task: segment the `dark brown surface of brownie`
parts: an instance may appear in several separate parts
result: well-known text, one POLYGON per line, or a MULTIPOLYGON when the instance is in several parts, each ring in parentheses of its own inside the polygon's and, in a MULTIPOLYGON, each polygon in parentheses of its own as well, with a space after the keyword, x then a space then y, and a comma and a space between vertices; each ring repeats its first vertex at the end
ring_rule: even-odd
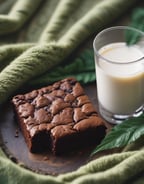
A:
POLYGON ((88 146, 92 144, 98 144, 105 135, 106 128, 102 119, 98 115, 94 107, 90 101, 87 95, 85 95, 84 91, 80 84, 73 78, 67 78, 47 87, 42 88, 22 95, 18 95, 12 98, 12 102, 14 106, 18 120, 20 124, 23 133, 27 144, 31 152, 39 152, 46 149, 51 149, 54 154, 58 154, 65 153, 69 151, 88 146))

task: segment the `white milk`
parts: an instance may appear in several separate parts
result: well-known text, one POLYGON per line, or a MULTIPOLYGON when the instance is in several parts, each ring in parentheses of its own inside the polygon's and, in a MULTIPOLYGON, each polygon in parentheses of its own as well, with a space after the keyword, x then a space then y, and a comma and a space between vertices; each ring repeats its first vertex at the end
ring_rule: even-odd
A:
POLYGON ((97 82, 98 98, 100 104, 108 111, 114 114, 121 115, 126 115, 134 113, 135 111, 143 105, 144 101, 144 70, 143 66, 144 62, 144 59, 138 62, 131 62, 144 57, 144 53, 135 45, 128 47, 127 47, 125 43, 121 42, 117 43, 109 44, 103 47, 99 50, 99 54, 103 57, 107 59, 116 63, 116 64, 106 61, 100 57, 96 67, 97 78, 97 82), (129 62, 128 64, 123 64, 126 63, 129 62))

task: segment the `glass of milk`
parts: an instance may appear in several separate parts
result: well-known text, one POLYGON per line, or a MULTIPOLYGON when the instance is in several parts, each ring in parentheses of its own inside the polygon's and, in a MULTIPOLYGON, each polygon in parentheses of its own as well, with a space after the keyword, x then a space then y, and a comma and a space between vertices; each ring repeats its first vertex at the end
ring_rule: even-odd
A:
POLYGON ((121 123, 124 120, 130 117, 134 116, 138 116, 142 113, 143 109, 144 101, 144 33, 134 28, 129 27, 125 26, 115 26, 117 27, 112 27, 104 30, 99 33, 94 40, 93 47, 94 45, 94 50, 96 69, 96 74, 97 92, 99 112, 104 119, 109 122, 115 124, 121 123), (130 45, 126 43, 126 33, 128 34, 131 32, 138 36, 138 40, 134 43, 130 45))

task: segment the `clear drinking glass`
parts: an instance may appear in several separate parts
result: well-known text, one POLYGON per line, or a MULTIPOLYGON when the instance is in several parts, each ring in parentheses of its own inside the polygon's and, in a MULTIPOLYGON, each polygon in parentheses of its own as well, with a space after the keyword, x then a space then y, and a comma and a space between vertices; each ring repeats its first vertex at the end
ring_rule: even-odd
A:
POLYGON ((96 75, 98 102, 99 111, 102 117, 106 120, 111 123, 117 124, 130 117, 134 116, 138 116, 142 113, 143 109, 144 101, 144 33, 134 28, 129 27, 125 26, 117 26, 106 29, 102 31, 95 37, 93 45, 94 49, 95 62, 96 68, 96 75), (128 45, 126 41, 126 34, 128 35, 132 33, 139 39, 135 43, 128 45))

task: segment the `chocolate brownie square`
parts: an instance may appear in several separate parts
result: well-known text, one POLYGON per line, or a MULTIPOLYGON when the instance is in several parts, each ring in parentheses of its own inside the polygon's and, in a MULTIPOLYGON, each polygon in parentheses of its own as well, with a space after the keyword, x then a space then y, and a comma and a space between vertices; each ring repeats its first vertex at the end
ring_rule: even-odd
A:
POLYGON ((24 94, 14 96, 12 100, 18 121, 24 136, 29 149, 32 152, 39 152, 46 149, 50 149, 55 154, 59 154, 66 153, 73 150, 78 149, 89 146, 93 144, 98 144, 105 135, 106 131, 106 127, 102 119, 98 115, 94 107, 85 93, 80 83, 73 78, 66 78, 66 79, 56 82, 52 85, 47 86, 37 90, 24 94))

